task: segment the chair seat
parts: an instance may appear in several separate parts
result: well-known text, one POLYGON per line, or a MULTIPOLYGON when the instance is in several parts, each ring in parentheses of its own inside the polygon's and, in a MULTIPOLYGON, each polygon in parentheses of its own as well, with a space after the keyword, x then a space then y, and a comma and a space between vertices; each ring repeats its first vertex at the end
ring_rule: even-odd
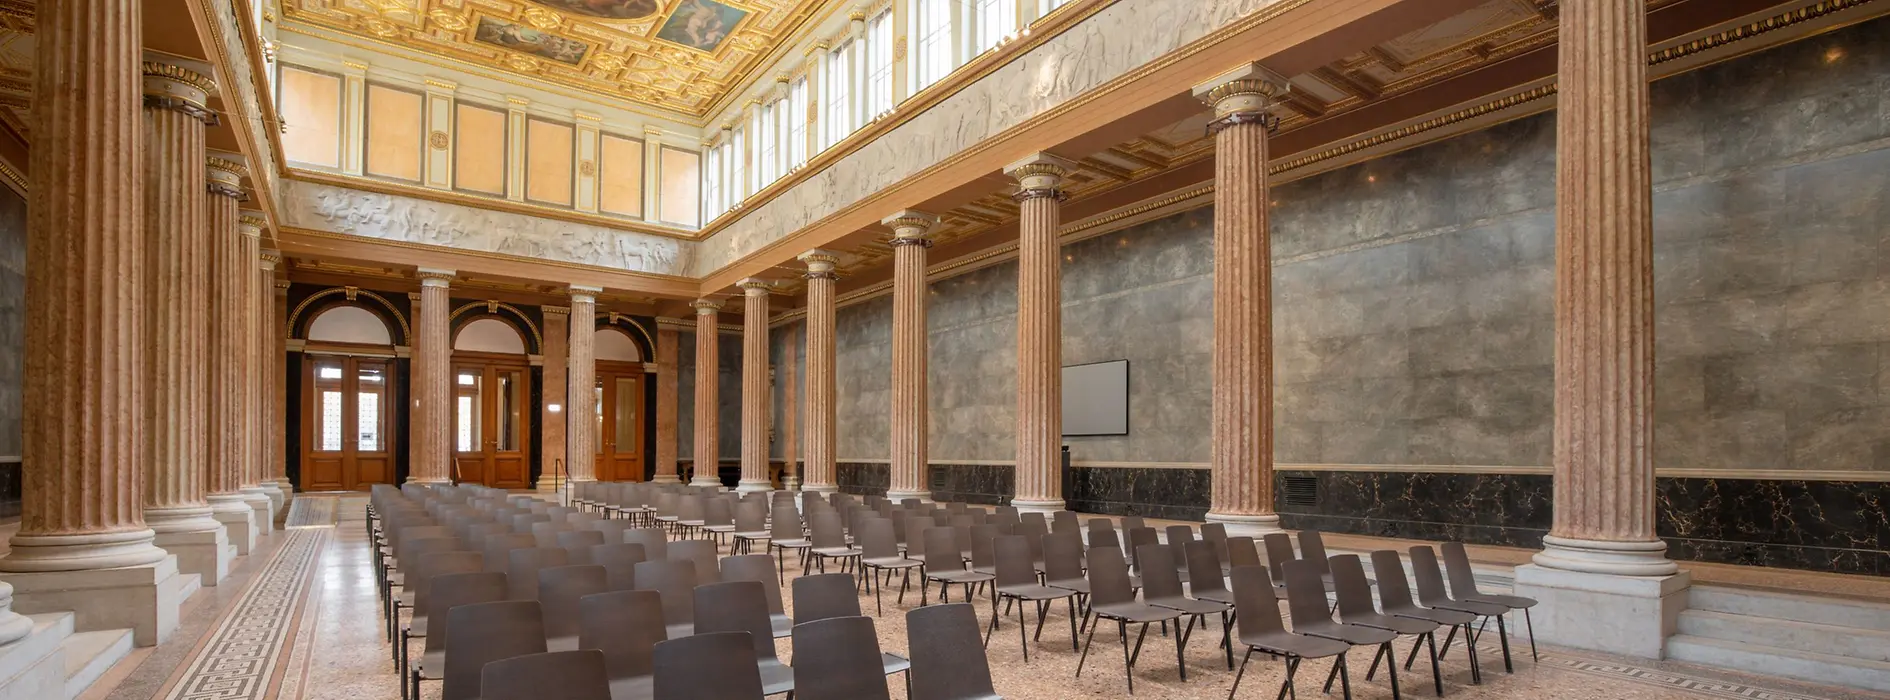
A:
POLYGON ((703 527, 704 530, 708 532, 719 533, 733 533, 735 525, 708 525, 703 527))
POLYGON ((1067 589, 1034 584, 1021 584, 1023 585, 1003 586, 998 587, 999 596, 1016 598, 1033 601, 1054 600, 1068 597, 1076 594, 1077 592, 1067 589))
POLYGON ((1148 599, 1147 603, 1156 606, 1175 610, 1189 614, 1216 614, 1228 610, 1228 605, 1222 603, 1179 596, 1171 596, 1148 599))
POLYGON ((612 700, 649 700, 654 698, 653 683, 653 676, 637 676, 627 678, 613 679, 608 683, 612 700))
POLYGON ((1099 616, 1133 623, 1156 622, 1178 619, 1183 613, 1172 609, 1159 607, 1136 601, 1098 605, 1092 605, 1092 610, 1099 616))
POLYGON ((1379 629, 1350 624, 1319 622, 1304 624, 1294 620, 1294 632, 1301 634, 1331 639, 1354 645, 1378 645, 1395 639, 1398 634, 1389 630, 1379 629))
POLYGON ((1311 659, 1323 658, 1342 654, 1350 650, 1350 645, 1343 642, 1282 631, 1254 634, 1241 634, 1238 639, 1241 644, 1271 652, 1311 659))
POLYGON ((794 625, 792 618, 785 614, 771 614, 770 619, 772 627, 772 637, 778 639, 791 637, 793 625, 794 625))
POLYGON ((995 580, 995 575, 966 570, 948 571, 933 571, 926 574, 927 580, 964 584, 978 583, 995 580))
POLYGON ((774 540, 770 539, 770 546, 774 547, 789 548, 808 548, 812 546, 810 540, 804 539, 780 540, 774 540))
POLYGON ((692 636, 694 632, 693 622, 681 623, 666 625, 666 639, 677 639, 683 637, 692 636))
POLYGON ((734 536, 738 539, 745 540, 767 540, 771 538, 771 533, 766 531, 748 531, 746 532, 733 532, 734 536))
POLYGON ((1060 580, 1048 581, 1047 584, 1052 587, 1066 589, 1080 594, 1087 595, 1090 593, 1090 582, 1086 579, 1070 579, 1068 580, 1060 580))
POLYGON ((677 524, 688 527, 703 527, 707 521, 700 519, 695 519, 693 520, 676 520, 677 524))
POLYGON ((552 637, 546 640, 547 652, 571 651, 579 650, 579 637, 575 635, 570 636, 552 637))
POLYGON ((1497 594, 1477 594, 1464 597, 1465 601, 1495 604, 1517 609, 1531 608, 1537 604, 1536 600, 1520 596, 1497 594))
POLYGON ((1468 612, 1430 608, 1413 607, 1408 609, 1397 609, 1388 611, 1395 616, 1424 620, 1452 626, 1465 624, 1474 621, 1477 616, 1468 612))
POLYGON ((863 555, 863 550, 849 547, 818 547, 811 550, 817 555, 824 557, 853 557, 863 555))
POLYGON ((411 608, 413 605, 415 592, 411 591, 404 591, 397 596, 397 599, 400 606, 411 608))
POLYGON ((869 567, 893 569, 902 569, 923 566, 923 562, 917 560, 901 557, 880 557, 863 559, 863 563, 869 567))
POLYGON ((774 695, 794 691, 793 669, 777 660, 764 660, 759 665, 764 695, 774 695))
POLYGON ((442 680, 444 676, 444 664, 446 656, 446 649, 426 651, 417 664, 411 666, 423 680, 442 680))
POLYGON ((1230 606, 1234 604, 1234 599, 1232 593, 1226 590, 1219 590, 1217 591, 1212 591, 1192 592, 1193 597, 1199 600, 1212 602, 1230 606))
POLYGON ((1374 614, 1370 615, 1346 615, 1347 623, 1363 626, 1388 630, 1399 634, 1418 635, 1433 631, 1438 627, 1437 623, 1392 615, 1374 614))
POLYGON ((1508 606, 1492 603, 1463 600, 1454 600, 1438 603, 1434 608, 1439 609, 1460 611, 1479 616, 1505 615, 1509 610, 1508 606))
POLYGON ((427 632, 429 616, 425 615, 419 615, 411 618, 406 628, 407 636, 417 638, 426 636, 427 632))
POLYGON ((882 664, 886 675, 888 675, 909 670, 911 665, 910 660, 904 657, 890 653, 882 653, 882 664))

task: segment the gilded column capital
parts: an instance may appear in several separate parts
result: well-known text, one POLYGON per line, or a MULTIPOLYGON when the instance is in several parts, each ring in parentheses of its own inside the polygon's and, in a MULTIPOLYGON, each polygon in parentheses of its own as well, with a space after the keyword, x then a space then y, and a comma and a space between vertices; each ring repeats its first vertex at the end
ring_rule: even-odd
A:
POLYGON ((765 296, 771 292, 774 286, 772 281, 764 279, 751 277, 740 280, 736 286, 743 290, 745 296, 765 296))
POLYGON ((261 217, 248 212, 238 217, 238 231, 245 236, 260 238, 267 227, 267 221, 261 217))
POLYGON ((292 283, 288 280, 274 280, 273 285, 276 295, 286 295, 292 283))
POLYGON ((245 166, 238 162, 221 157, 211 156, 206 159, 207 188, 210 193, 240 200, 245 197, 241 182, 248 175, 245 166))
POLYGON ((903 210, 883 219, 881 223, 893 229, 895 238, 890 242, 892 246, 915 245, 930 246, 930 241, 924 239, 939 222, 939 217, 930 213, 913 210, 903 210))
POLYGON ((797 256, 809 269, 803 278, 811 280, 817 279, 830 280, 838 279, 835 271, 838 261, 838 256, 830 251, 819 249, 814 249, 797 256))
POLYGON ((420 280, 422 287, 448 287, 451 281, 456 275, 456 271, 444 269, 428 268, 422 268, 416 269, 416 277, 420 280))
POLYGON ((1219 76, 1194 88, 1191 94, 1214 108, 1216 117, 1207 124, 1210 135, 1232 125, 1246 123, 1258 123, 1270 130, 1277 125, 1278 119, 1266 111, 1291 91, 1291 86, 1287 79, 1265 68, 1256 62, 1247 64, 1219 76))
POLYGON ((259 255, 260 263, 259 267, 266 271, 273 271, 282 260, 282 256, 279 250, 270 249, 266 249, 261 251, 259 255))
POLYGON ((723 306, 723 302, 719 300, 705 298, 691 302, 690 306, 696 310, 696 316, 702 316, 714 315, 719 312, 723 306))
POLYGON ((574 304, 579 303, 595 303, 597 295, 604 291, 601 287, 582 285, 568 285, 567 292, 574 304))
POLYGON ((214 81, 195 70, 167 63, 144 61, 142 65, 144 107, 154 109, 168 109, 180 112, 213 126, 218 123, 217 114, 208 107, 208 97, 217 91, 214 81))

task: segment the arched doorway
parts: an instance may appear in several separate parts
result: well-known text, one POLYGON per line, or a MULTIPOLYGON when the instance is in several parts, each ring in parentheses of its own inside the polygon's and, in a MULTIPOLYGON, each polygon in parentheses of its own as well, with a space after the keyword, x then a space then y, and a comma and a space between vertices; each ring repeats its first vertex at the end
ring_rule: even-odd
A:
POLYGON ((624 329, 614 326, 603 326, 595 330, 593 344, 595 363, 597 419, 595 450, 597 479, 605 481, 640 481, 645 477, 643 453, 645 437, 643 433, 645 377, 642 350, 624 329))
POLYGON ((450 376, 452 411, 450 426, 456 481, 507 489, 520 489, 530 487, 528 444, 531 427, 530 390, 531 374, 526 338, 510 323, 494 314, 471 318, 458 327, 454 335, 452 372, 450 376))
POLYGON ((305 340, 301 398, 302 447, 299 488, 306 491, 361 490, 374 484, 393 483, 395 476, 392 433, 392 415, 395 404, 394 339, 386 322, 372 310, 349 302, 328 306, 310 321, 305 340))

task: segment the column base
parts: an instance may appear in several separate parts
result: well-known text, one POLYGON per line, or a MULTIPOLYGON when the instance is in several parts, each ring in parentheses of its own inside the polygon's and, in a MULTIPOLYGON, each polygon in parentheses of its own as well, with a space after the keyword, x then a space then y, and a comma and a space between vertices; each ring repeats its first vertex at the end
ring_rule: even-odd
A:
POLYGON ((909 498, 916 498, 922 503, 933 503, 932 495, 930 491, 899 491, 889 490, 886 494, 886 498, 894 503, 898 503, 909 498))
POLYGON ((179 574, 175 557, 167 554, 155 563, 106 569, 9 574, 8 579, 15 589, 13 610, 29 614, 69 611, 74 614, 75 629, 80 632, 129 628, 133 630, 133 644, 140 647, 155 646, 168 638, 178 625, 179 609, 188 592, 195 589, 194 576, 179 574))
POLYGON ((0 561, 0 572, 11 574, 85 571, 154 565, 169 558, 169 554, 153 544, 154 531, 142 528, 137 530, 89 534, 51 535, 13 535, 10 541, 10 551, 0 561))
POLYGON ((1010 504, 1020 512, 1029 512, 1050 513, 1066 509, 1066 503, 1060 499, 1050 499, 1042 500, 1013 498, 1010 504))
POLYGON ((806 483, 801 486, 800 490, 804 492, 817 493, 834 493, 839 491, 838 484, 827 483, 823 484, 819 483, 806 483))
POLYGON ((214 527, 208 530, 187 532, 159 532, 155 538, 155 544, 176 556, 179 573, 200 575, 202 586, 215 586, 228 576, 230 565, 237 554, 236 549, 228 539, 224 526, 212 520, 214 527))
POLYGON ((659 474, 653 475, 652 483, 674 484, 681 483, 680 477, 675 474, 659 474))
POLYGON ((765 480, 743 480, 738 483, 736 492, 744 494, 748 493, 772 491, 774 486, 771 481, 765 480))
POLYGON ((263 482, 260 486, 263 492, 270 500, 271 523, 273 524, 286 515, 286 498, 280 489, 278 484, 272 480, 263 482))
MULTIPOLYGON (((11 610, 13 599, 13 586, 0 580, 0 648, 26 637, 33 630, 33 621, 11 610)), ((0 674, 0 678, 5 678, 8 674, 0 674)))
POLYGON ((1213 513, 1206 514, 1206 522, 1223 524, 1229 537, 1242 536, 1258 539, 1267 534, 1284 532, 1280 526, 1278 514, 1248 515, 1213 513))
POLYGON ((213 518, 222 523, 226 531, 226 540, 234 546, 239 556, 247 556, 255 547, 258 531, 254 518, 254 511, 240 497, 230 496, 212 496, 213 518), (229 500, 219 501, 220 498, 229 500))
POLYGON ((1587 540, 1546 535, 1543 539, 1546 548, 1531 559, 1534 563, 1547 568, 1576 572, 1646 577, 1672 575, 1679 571, 1677 564, 1665 556, 1666 542, 1657 539, 1643 542, 1587 540))
POLYGON ((274 519, 273 502, 261 488, 256 486, 242 488, 243 501, 253 510, 253 519, 259 534, 265 536, 271 534, 274 529, 274 519))
POLYGON ((1535 632, 1542 641, 1570 647, 1652 659, 1664 658, 1664 640, 1676 632, 1679 614, 1688 607, 1690 574, 1682 572, 1661 576, 1635 576, 1563 570, 1538 564, 1527 564, 1515 567, 1514 594, 1535 599, 1540 604, 1531 611, 1535 632))
POLYGON ((541 493, 555 493, 561 490, 566 484, 566 477, 559 475, 549 475, 541 475, 535 486, 535 490, 541 493))

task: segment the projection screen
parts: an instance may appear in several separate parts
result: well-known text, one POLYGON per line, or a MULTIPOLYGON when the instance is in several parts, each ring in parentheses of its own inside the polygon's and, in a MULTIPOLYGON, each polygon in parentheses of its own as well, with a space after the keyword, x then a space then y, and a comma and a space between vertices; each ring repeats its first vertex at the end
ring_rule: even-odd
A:
POLYGON ((1063 366, 1061 393, 1062 436, 1076 436, 1126 435, 1129 431, 1129 363, 1125 360, 1063 366))

